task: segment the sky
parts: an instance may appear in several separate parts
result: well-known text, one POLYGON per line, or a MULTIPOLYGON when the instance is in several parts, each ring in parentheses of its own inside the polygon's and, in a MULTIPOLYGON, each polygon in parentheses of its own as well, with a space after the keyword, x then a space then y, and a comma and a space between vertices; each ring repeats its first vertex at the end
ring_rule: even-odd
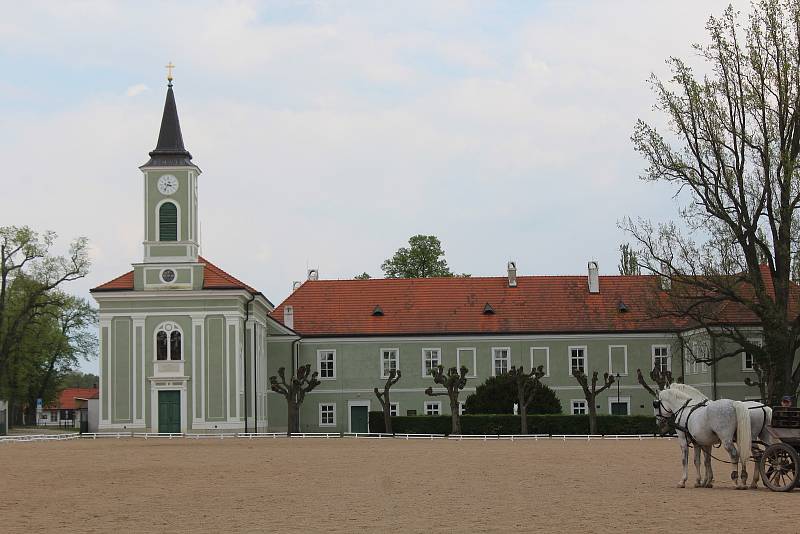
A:
MULTIPOLYGON (((452 271, 477 276, 504 276, 507 262, 515 259, 519 274, 584 274, 588 260, 597 260, 602 274, 616 274, 620 244, 630 240, 617 224, 625 216, 660 221, 676 219, 680 203, 669 186, 639 181, 645 164, 629 140, 637 119, 664 126, 647 80, 651 73, 665 78, 667 57, 693 58, 692 42, 707 42, 706 20, 729 5, 723 1, 411 1, 395 2, 69 2, 0 2, 0 158, 4 167, 0 184, 0 225, 26 225, 60 234, 55 252, 64 252, 70 239, 86 235, 91 246, 92 274, 64 289, 90 299, 88 289, 124 273, 143 258, 143 180, 139 169, 156 143, 166 88, 164 64, 174 62, 174 87, 185 143, 201 170, 199 197, 203 256, 280 303, 311 266, 319 269, 321 278, 350 278, 364 271, 380 277, 380 264, 417 233, 439 236, 452 271)), ((746 11, 749 2, 738 1, 733 6, 746 11)), ((95 361, 83 367, 96 372, 95 361)))

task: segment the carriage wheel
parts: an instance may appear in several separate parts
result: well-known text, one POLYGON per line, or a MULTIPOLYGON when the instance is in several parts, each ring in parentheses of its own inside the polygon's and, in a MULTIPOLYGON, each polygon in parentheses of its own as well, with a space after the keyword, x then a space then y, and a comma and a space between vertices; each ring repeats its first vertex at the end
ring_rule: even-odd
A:
POLYGON ((795 486, 800 475, 800 458, 797 452, 793 447, 783 443, 777 443, 768 447, 763 454, 759 466, 760 473, 763 481, 766 486, 773 491, 791 491, 795 486))

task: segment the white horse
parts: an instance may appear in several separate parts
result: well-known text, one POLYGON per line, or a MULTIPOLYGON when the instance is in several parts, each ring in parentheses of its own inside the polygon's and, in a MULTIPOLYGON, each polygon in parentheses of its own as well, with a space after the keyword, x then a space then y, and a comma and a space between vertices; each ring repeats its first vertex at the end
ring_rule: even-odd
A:
MULTIPOLYGON (((747 461, 751 455, 750 446, 737 448, 734 444, 734 436, 738 435, 741 443, 751 444, 751 429, 749 411, 743 403, 727 399, 712 401, 693 402, 692 396, 677 389, 668 389, 658 392, 658 397, 653 403, 659 425, 676 429, 682 451, 683 476, 678 486, 683 488, 688 477, 688 450, 690 441, 710 452, 710 447, 721 442, 731 459, 734 469, 731 474, 737 489, 747 489, 747 461), (737 469, 741 465, 741 476, 737 469)), ((710 458, 706 458, 706 477, 701 479, 699 452, 695 453, 695 464, 697 471, 696 487, 707 487, 713 479, 710 467, 710 458)))
MULTIPOLYGON (((751 437, 767 445, 771 444, 773 441, 771 434, 767 431, 767 425, 771 424, 772 414, 772 408, 758 401, 740 401, 748 408, 751 425, 751 437)), ((681 391, 692 397, 692 403, 701 402, 709 398, 695 387, 686 384, 678 383, 673 383, 668 388, 681 391)), ((759 478, 759 472, 756 467, 750 487, 752 489, 756 489, 759 478)), ((710 470, 710 446, 708 450, 702 449, 706 456, 706 461, 707 469, 710 470)), ((695 462, 698 462, 699 451, 695 449, 695 462)), ((713 481, 713 472, 710 477, 713 481)))

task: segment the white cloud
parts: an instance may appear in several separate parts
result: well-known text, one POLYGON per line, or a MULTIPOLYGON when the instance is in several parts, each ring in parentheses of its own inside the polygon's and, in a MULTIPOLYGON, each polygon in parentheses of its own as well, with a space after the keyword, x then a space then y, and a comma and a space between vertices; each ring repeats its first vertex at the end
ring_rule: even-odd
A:
POLYGON ((134 97, 146 91, 149 91, 149 87, 146 85, 141 83, 129 87, 125 92, 126 96, 130 97, 134 97))

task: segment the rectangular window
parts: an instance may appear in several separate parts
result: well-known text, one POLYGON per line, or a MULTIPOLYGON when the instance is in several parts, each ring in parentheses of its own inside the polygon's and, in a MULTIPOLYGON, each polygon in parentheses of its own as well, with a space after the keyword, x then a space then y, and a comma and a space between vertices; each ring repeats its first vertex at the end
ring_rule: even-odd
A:
POLYGON ((578 399, 572 399, 571 402, 571 414, 576 415, 583 415, 588 413, 587 408, 587 404, 586 400, 578 399))
POLYGON ((441 411, 441 402, 437 401, 425 401, 424 406, 424 411, 425 415, 440 415, 441 411))
POLYGON ((668 345, 652 345, 652 368, 662 372, 671 371, 671 359, 669 347, 668 345))
POLYGON ((630 415, 630 397, 623 397, 609 396, 609 414, 614 415, 630 415))
POLYGON ((407 416, 416 416, 418 411, 409 409, 408 411, 407 409, 407 416))
POLYGON ((612 376, 618 374, 625 377, 628 373, 627 366, 627 345, 609 345, 609 372, 612 376))
POLYGON ((324 380, 331 380, 336 378, 336 354, 335 350, 317 350, 317 359, 319 379, 324 380))
POLYGON ((587 365, 586 346, 574 346, 569 348, 569 374, 571 375, 576 371, 587 372, 587 365))
MULTIPOLYGON (((754 371, 755 358, 754 354, 748 351, 742 352, 742 371, 746 371, 749 372, 754 371)), ((761 338, 749 338, 748 342, 759 347, 763 347, 761 338)))
POLYGON ((422 349, 422 369, 423 377, 427 377, 430 376, 430 371, 441 365, 441 353, 440 349, 422 349))
POLYGON ((381 349, 381 378, 388 378, 391 370, 395 370, 399 369, 399 353, 398 349, 381 349))
POLYGON ((319 406, 319 426, 336 426, 336 421, 335 404, 329 403, 321 403, 319 406))
POLYGON ((510 363, 510 348, 506 347, 500 348, 492 348, 492 376, 498 376, 506 373, 509 371, 510 363))
POLYGON ((397 402, 391 402, 390 405, 390 416, 394 417, 399 415, 400 411, 399 410, 399 403, 397 402))
POLYGON ((458 411, 459 415, 464 415, 465 404, 466 403, 459 401, 458 406, 458 411))
POLYGON ((537 368, 539 365, 543 366, 545 374, 545 378, 550 376, 549 369, 549 347, 531 347, 531 369, 537 368))
POLYGON ((709 352, 708 344, 705 342, 695 342, 690 346, 691 364, 690 368, 691 368, 693 374, 700 374, 706 372, 707 368, 707 364, 701 360, 708 358, 709 352))
POLYGON ((457 348, 457 369, 465 365, 468 369, 467 377, 477 377, 476 360, 476 348, 457 348))

